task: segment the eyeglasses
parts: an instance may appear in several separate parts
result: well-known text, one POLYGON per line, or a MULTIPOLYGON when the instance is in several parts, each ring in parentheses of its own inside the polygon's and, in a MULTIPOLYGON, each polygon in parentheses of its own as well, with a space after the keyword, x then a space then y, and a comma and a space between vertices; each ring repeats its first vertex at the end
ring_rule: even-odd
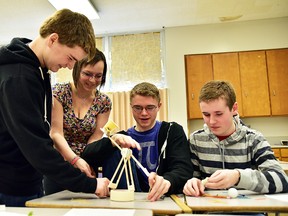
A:
POLYGON ((153 105, 149 105, 145 107, 139 106, 140 105, 135 105, 133 106, 132 107, 133 111, 137 113, 138 114, 142 113, 143 109, 147 110, 145 111, 148 112, 150 114, 154 112, 157 107, 158 106, 153 105))
POLYGON ((94 75, 90 73, 85 71, 81 71, 81 74, 86 78, 90 80, 93 78, 97 80, 101 80, 103 75, 102 74, 98 74, 94 75))

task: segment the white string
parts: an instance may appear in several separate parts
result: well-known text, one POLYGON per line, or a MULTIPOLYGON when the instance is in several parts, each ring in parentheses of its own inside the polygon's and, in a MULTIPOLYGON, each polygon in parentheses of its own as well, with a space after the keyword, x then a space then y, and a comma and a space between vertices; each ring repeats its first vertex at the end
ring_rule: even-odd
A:
POLYGON ((159 154, 158 161, 158 165, 156 169, 156 173, 159 167, 161 155, 163 154, 163 159, 167 158, 166 157, 166 150, 167 142, 171 126, 172 126, 172 123, 169 123, 169 127, 167 133, 165 141, 161 149, 160 156, 159 154))
MULTIPOLYGON (((48 120, 47 119, 47 106, 46 108, 47 102, 47 98, 46 93, 45 91, 44 104, 44 122, 48 122, 47 123, 50 129, 51 126, 48 120)), ((41 67, 39 67, 40 73, 41 71, 41 76, 44 82, 44 77, 43 72, 41 67)))

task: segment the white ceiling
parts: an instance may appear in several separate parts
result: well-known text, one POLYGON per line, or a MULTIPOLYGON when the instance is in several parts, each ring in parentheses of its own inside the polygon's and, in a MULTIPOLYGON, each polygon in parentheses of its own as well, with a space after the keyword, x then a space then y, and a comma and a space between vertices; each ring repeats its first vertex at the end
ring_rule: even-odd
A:
MULTIPOLYGON (((288 17, 288 0, 176 0, 178 1, 170 0, 90 0, 99 12, 100 20, 92 20, 96 35, 122 34, 129 33, 151 31, 159 30, 165 27, 171 27, 203 24, 220 23, 219 17, 243 15, 237 21, 243 21, 272 18, 284 17, 288 17)), ((43 21, 55 11, 54 7, 46 0, 0 0, 0 44, 8 43, 14 36, 34 38, 38 34, 38 30, 43 21)))

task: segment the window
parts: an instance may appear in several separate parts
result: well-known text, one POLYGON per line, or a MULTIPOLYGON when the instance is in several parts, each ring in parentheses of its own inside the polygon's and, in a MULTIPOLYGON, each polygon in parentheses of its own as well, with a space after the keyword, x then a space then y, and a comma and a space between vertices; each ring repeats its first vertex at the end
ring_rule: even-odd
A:
MULTIPOLYGON (((96 47, 105 54, 108 66, 105 86, 103 91, 126 91, 131 90, 133 86, 140 82, 146 81, 154 84, 161 89, 166 87, 164 60, 163 62, 164 51, 163 46, 164 31, 162 32, 155 32, 136 34, 119 35, 111 36, 107 36, 100 38, 96 38, 96 47)), ((62 69, 57 73, 52 73, 52 83, 72 81, 72 73, 67 69, 62 69)))
POLYGON ((107 86, 110 91, 131 90, 135 84, 145 81, 150 82, 160 87, 165 87, 165 80, 162 54, 161 41, 161 32, 153 32, 151 33, 123 35, 109 37, 109 53, 111 58, 109 64, 110 68, 109 73, 109 85, 107 82, 107 86))
MULTIPOLYGON (((168 108, 166 83, 163 59, 164 54, 163 50, 163 32, 154 32, 150 33, 110 36, 106 36, 101 38, 96 38, 96 47, 104 53, 106 58, 108 67, 105 86, 101 91, 105 92, 110 98, 112 100, 113 108, 110 114, 110 118, 122 129, 127 129, 136 124, 135 123, 131 111, 129 97, 131 89, 140 82, 146 81, 155 84, 160 90, 162 105, 157 117, 158 120, 163 121, 163 120, 167 121, 167 112, 168 108)), ((52 83, 73 81, 72 76, 72 72, 68 69, 62 69, 57 73, 52 73, 52 83)))

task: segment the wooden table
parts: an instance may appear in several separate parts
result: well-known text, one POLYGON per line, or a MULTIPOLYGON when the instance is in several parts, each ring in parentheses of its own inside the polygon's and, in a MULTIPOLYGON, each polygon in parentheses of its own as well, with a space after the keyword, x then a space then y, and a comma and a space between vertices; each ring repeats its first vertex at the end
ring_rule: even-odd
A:
POLYGON ((153 214, 151 210, 129 210, 117 209, 117 212, 115 208, 114 210, 108 209, 86 209, 82 208, 80 209, 58 208, 44 208, 12 207, 6 207, 5 210, 0 210, 0 215, 5 215, 9 216, 9 213, 13 214, 13 216, 18 214, 21 215, 27 215, 31 212, 33 216, 54 216, 75 215, 77 212, 79 216, 84 214, 87 215, 104 215, 102 214, 108 215, 119 216, 121 212, 123 216, 125 214, 125 215, 138 216, 152 216, 153 214))
POLYGON ((152 210, 154 214, 177 215, 175 214, 183 213, 182 209, 169 197, 165 197, 164 200, 160 200, 155 202, 148 201, 146 198, 148 193, 135 193, 135 200, 128 202, 120 202, 112 201, 108 198, 101 199, 97 198, 94 194, 74 193, 66 190, 61 192, 42 197, 37 199, 31 200, 26 202, 27 207, 55 208, 92 208, 115 209, 145 209, 152 210))
MULTIPOLYGON (((262 194, 258 194, 254 192, 246 190, 239 190, 239 194, 244 195, 239 198, 230 199, 210 197, 194 197, 186 196, 187 205, 191 208, 193 212, 217 212, 221 211, 232 212, 234 211, 239 212, 276 212, 274 213, 281 212, 288 212, 288 198, 286 201, 275 199, 275 196, 283 196, 288 197, 288 193, 284 194, 276 194, 267 196, 262 194)), ((223 190, 207 191, 205 192, 212 195, 227 195, 227 191, 223 190)), ((183 194, 181 198, 181 201, 184 202, 183 194)))

